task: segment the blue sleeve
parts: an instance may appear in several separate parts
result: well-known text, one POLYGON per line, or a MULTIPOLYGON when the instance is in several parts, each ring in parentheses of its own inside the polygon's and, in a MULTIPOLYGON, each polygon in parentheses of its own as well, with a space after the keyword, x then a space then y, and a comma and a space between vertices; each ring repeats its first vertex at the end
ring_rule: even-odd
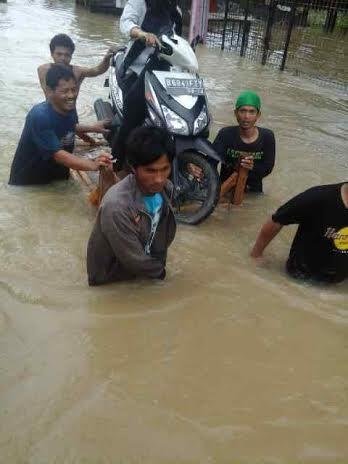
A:
POLYGON ((55 132, 52 126, 52 124, 49 116, 41 113, 37 112, 30 115, 30 119, 31 135, 34 142, 38 150, 38 154, 42 159, 47 160, 51 158, 56 152, 62 149, 62 145, 55 132))

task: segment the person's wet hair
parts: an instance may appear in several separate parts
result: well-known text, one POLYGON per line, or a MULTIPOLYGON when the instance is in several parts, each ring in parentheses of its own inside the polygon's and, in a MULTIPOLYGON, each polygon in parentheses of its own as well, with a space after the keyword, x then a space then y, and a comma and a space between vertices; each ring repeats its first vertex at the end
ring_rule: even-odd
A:
POLYGON ((135 168, 148 165, 158 160, 162 155, 167 155, 169 161, 171 162, 173 157, 173 149, 171 140, 167 133, 162 129, 146 127, 140 127, 133 130, 128 137, 126 144, 126 160, 129 166, 135 168))
POLYGON ((73 54, 75 50, 75 45, 71 38, 68 35, 64 34, 56 34, 52 39, 49 45, 51 53, 53 53, 56 47, 63 47, 68 48, 71 52, 71 54, 73 54))
POLYGON ((54 64, 52 65, 51 65, 46 75, 46 86, 52 90, 55 90, 59 83, 59 80, 70 81, 68 80, 73 79, 76 83, 76 78, 71 68, 70 67, 66 67, 61 65, 54 64))

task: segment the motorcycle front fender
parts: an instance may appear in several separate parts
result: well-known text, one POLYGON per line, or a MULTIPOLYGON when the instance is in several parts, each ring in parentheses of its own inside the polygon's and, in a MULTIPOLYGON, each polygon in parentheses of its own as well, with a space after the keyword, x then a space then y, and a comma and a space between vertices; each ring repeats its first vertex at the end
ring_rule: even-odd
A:
POLYGON ((175 136, 175 151, 177 155, 186 151, 194 151, 200 153, 204 156, 217 162, 222 162, 223 160, 219 155, 214 149, 211 142, 204 138, 200 137, 185 137, 175 136))

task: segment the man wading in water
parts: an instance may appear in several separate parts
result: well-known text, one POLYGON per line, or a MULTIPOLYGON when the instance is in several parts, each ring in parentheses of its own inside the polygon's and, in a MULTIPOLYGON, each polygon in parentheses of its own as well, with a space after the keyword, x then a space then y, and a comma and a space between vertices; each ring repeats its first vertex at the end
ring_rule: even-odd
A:
POLYGON ((262 258, 263 251, 284 226, 290 224, 299 224, 290 252, 286 267, 291 276, 302 279, 311 279, 322 282, 333 283, 340 282, 348 278, 348 182, 345 183, 319 186, 311 188, 293 198, 279 208, 263 226, 258 236, 250 255, 255 258, 262 258))
MULTIPOLYGON (((96 77, 106 72, 110 64, 110 59, 114 51, 111 47, 102 60, 97 66, 89 68, 70 64, 75 49, 75 45, 71 38, 65 34, 58 34, 52 38, 49 46, 53 63, 47 63, 39 66, 37 70, 41 86, 47 99, 48 96, 48 90, 46 84, 46 75, 48 71, 53 64, 57 64, 68 67, 72 70, 76 79, 78 93, 83 80, 87 77, 96 77)), ((93 146, 100 145, 94 139, 81 131, 77 130, 77 135, 87 143, 93 146)), ((108 119, 101 122, 105 128, 110 122, 108 119)))
POLYGON ((238 125, 226 127, 219 131, 213 145, 218 154, 225 160, 226 164, 223 165, 221 171, 221 182, 223 182, 238 169, 239 159, 241 167, 245 168, 249 171, 246 185, 248 191, 260 193, 263 192, 263 188, 262 179, 271 173, 273 169, 275 161, 275 141, 273 132, 268 129, 255 126, 261 115, 261 101, 259 96, 253 92, 247 91, 240 94, 236 100, 235 113, 238 125))
POLYGON ((132 173, 108 190, 102 201, 94 227, 89 240, 87 252, 87 269, 89 285, 94 286, 117 281, 137 278, 164 279, 166 274, 166 264, 167 250, 174 239, 176 230, 174 214, 170 205, 170 200, 172 193, 172 186, 168 179, 171 169, 172 156, 168 137, 165 132, 159 129, 142 127, 131 132, 126 144, 126 158, 132 173))
POLYGON ((47 98, 46 77, 47 72, 53 64, 57 64, 70 67, 74 74, 76 79, 78 91, 82 82, 85 78, 98 76, 106 72, 110 64, 110 59, 114 51, 111 47, 97 66, 89 68, 75 65, 70 65, 75 48, 75 44, 69 36, 65 34, 58 34, 52 38, 49 46, 53 63, 47 63, 39 66, 37 70, 41 86, 47 98))
POLYGON ((12 163, 9 183, 15 185, 45 184, 55 180, 69 179, 69 168, 84 171, 97 171, 102 166, 111 166, 111 161, 108 154, 102 154, 93 161, 88 159, 82 159, 72 154, 74 147, 75 131, 78 130, 82 133, 89 132, 105 132, 104 126, 100 122, 93 125, 78 125, 78 119, 75 107, 78 90, 76 79, 71 69, 53 64, 46 74, 46 83, 48 100, 34 106, 27 115, 25 125, 12 163))

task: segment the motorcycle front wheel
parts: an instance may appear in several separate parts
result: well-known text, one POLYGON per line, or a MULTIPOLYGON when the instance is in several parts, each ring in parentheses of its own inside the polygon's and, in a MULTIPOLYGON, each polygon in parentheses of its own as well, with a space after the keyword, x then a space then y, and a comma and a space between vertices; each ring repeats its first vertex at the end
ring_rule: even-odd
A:
POLYGON ((178 168, 178 173, 176 181, 173 205, 178 222, 193 225, 198 224, 207 218, 213 211, 218 201, 220 190, 220 183, 218 174, 215 166, 208 161, 204 156, 196 152, 190 151, 179 154, 177 158, 178 168))

